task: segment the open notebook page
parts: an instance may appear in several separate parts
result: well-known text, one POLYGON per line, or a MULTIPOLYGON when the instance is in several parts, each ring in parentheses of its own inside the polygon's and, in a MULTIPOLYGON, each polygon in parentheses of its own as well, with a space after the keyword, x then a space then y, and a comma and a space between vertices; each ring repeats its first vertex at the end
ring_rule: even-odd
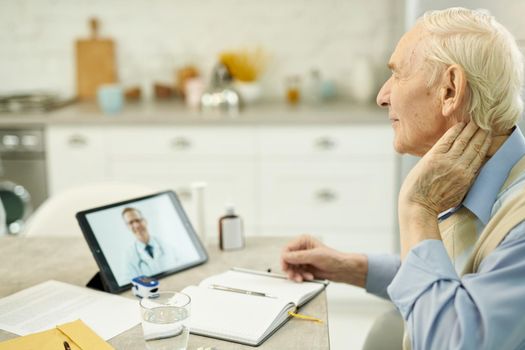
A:
POLYGON ((325 287, 323 284, 311 282, 297 283, 284 278, 275 277, 258 274, 254 274, 238 271, 230 270, 223 273, 204 279, 198 286, 208 287, 214 284, 229 287, 247 290, 264 293, 268 295, 277 297, 300 306, 305 302, 315 295, 325 287))
POLYGON ((294 305, 282 299, 278 299, 217 290, 204 287, 189 286, 182 291, 189 295, 192 299, 190 328, 191 333, 204 335, 256 345, 281 323, 288 318, 287 310, 293 310, 294 305))

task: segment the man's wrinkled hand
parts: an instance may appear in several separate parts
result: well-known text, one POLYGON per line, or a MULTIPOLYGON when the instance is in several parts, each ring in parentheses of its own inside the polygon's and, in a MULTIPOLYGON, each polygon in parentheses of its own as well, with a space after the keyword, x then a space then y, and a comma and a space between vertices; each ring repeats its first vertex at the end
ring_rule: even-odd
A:
POLYGON ((402 186, 399 197, 399 210, 415 206, 425 210, 431 215, 436 217, 441 212, 460 204, 470 187, 484 162, 486 155, 491 143, 491 138, 488 132, 478 127, 472 120, 469 124, 460 123, 449 129, 409 173, 402 186))
POLYGON ((346 253, 340 252, 325 245, 309 235, 302 235, 289 243, 283 250, 281 256, 281 266, 283 270, 288 276, 288 278, 297 282, 315 279, 326 279, 338 282, 343 282, 362 287, 365 286, 368 267, 368 261, 366 256, 362 254, 346 253))

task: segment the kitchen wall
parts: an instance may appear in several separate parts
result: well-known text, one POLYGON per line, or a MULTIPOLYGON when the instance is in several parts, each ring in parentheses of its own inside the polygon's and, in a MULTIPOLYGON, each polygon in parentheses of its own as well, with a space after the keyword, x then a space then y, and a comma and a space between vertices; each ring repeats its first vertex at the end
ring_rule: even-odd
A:
POLYGON ((208 76, 218 54, 223 49, 260 45, 271 55, 271 61, 263 80, 264 94, 269 98, 282 96, 284 77, 291 74, 306 75, 311 68, 319 68, 325 78, 335 79, 342 96, 351 96, 352 62, 358 57, 367 57, 377 71, 375 82, 379 86, 387 73, 383 67, 403 29, 404 0, 269 0, 263 1, 247 0, 46 0, 0 0, 0 93, 33 89, 52 89, 64 94, 73 94, 75 87, 74 40, 88 36, 87 20, 91 16, 97 16, 102 22, 101 35, 116 40, 119 77, 124 85, 142 84, 149 80, 171 83, 175 68, 194 63, 208 76))
POLYGON ((525 47, 525 23, 518 14, 525 13, 525 1, 519 0, 500 0, 496 1, 492 0, 442 0, 438 1, 432 0, 406 0, 406 26, 410 27, 420 15, 429 10, 437 10, 457 6, 476 9, 481 8, 489 10, 491 14, 513 34, 520 44, 521 47, 525 47))

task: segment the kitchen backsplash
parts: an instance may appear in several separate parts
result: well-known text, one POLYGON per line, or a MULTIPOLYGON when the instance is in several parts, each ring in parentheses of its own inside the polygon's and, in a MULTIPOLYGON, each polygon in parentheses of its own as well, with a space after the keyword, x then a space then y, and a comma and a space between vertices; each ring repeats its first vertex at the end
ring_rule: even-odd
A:
POLYGON ((100 35, 114 39, 117 46, 117 64, 120 81, 125 85, 143 84, 147 80, 172 83, 175 69, 188 64, 195 64, 207 79, 220 50, 260 46, 270 54, 271 59, 262 80, 265 98, 283 97, 284 78, 295 73, 305 77, 312 68, 319 69, 323 77, 335 80, 341 96, 350 96, 353 62, 364 56, 375 69, 375 84, 379 85, 386 74, 383 67, 403 29, 404 1, 400 0, 219 0, 0 0, 0 93, 37 89, 54 90, 66 95, 75 92, 74 43, 76 39, 89 37, 88 19, 95 15, 101 22, 100 35))

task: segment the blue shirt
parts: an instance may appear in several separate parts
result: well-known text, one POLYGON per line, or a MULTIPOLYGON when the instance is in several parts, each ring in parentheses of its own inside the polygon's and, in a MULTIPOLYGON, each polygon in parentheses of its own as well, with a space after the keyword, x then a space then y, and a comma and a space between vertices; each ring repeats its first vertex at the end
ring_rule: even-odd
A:
MULTIPOLYGON (((496 249, 481 262, 477 273, 460 277, 440 240, 424 240, 410 250, 402 265, 398 256, 390 255, 368 255, 369 265, 366 288, 368 292, 391 300, 399 310, 406 322, 414 350, 421 349, 525 349, 525 221, 513 228, 496 249)), ((525 139, 517 127, 506 141, 483 167, 462 203, 477 217, 478 236, 493 214, 500 208, 502 203, 525 185, 525 175, 518 179, 521 184, 499 194, 501 187, 515 163, 525 155, 525 139)), ((441 214, 440 219, 450 214, 453 209, 441 214)))

